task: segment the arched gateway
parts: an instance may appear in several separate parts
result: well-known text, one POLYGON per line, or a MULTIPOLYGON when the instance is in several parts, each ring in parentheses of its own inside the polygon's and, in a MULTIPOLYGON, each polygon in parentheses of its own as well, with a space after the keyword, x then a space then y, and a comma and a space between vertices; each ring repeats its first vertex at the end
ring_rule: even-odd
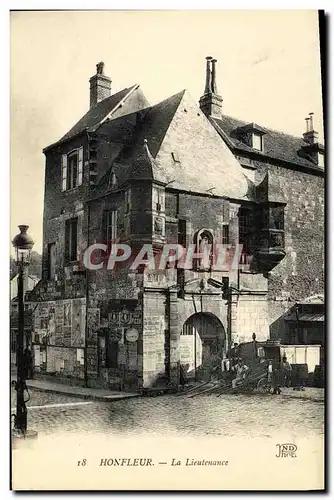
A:
POLYGON ((226 350, 226 334, 225 329, 220 320, 214 315, 210 313, 196 313, 189 317, 183 326, 180 337, 180 363, 187 374, 187 378, 195 378, 199 380, 208 380, 212 374, 214 365, 217 364, 217 355, 221 357, 226 350))

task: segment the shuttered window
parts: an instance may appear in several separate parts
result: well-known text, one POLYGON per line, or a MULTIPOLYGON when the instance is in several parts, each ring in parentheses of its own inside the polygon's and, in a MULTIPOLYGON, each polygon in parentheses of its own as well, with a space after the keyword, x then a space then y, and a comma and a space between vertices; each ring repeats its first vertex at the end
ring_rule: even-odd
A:
POLYGON ((62 155, 62 162, 61 166, 62 170, 62 191, 65 191, 67 188, 67 155, 62 155))
POLYGON ((83 149, 81 146, 78 151, 78 167, 77 180, 77 184, 78 186, 82 185, 83 177, 83 149))
POLYGON ((62 155, 61 161, 62 179, 62 191, 70 190, 78 186, 82 185, 83 179, 83 147, 80 148, 71 152, 72 153, 62 155))

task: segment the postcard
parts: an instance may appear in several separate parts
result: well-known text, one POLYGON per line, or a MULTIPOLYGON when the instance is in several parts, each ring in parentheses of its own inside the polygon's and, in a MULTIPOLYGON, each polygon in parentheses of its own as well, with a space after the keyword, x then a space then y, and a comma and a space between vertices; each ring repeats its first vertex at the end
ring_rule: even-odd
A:
POLYGON ((317 10, 225 10, 131 11, 21 10, 10 14, 11 198, 10 312, 12 489, 16 491, 274 491, 323 491, 325 487, 324 426, 325 405, 324 198, 325 159, 323 107, 325 15, 317 10))

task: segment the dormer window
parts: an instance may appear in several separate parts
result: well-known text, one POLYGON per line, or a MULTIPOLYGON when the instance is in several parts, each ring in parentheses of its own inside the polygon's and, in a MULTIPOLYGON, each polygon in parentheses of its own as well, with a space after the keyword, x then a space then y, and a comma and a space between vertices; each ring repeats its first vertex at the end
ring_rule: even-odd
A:
POLYGON ((250 123, 238 128, 234 132, 239 139, 240 140, 252 148, 257 151, 264 151, 263 144, 263 137, 266 133, 266 130, 254 123, 250 123))
POLYGON ((252 135, 252 145, 253 149, 255 149, 259 151, 262 151, 263 149, 263 139, 262 134, 254 133, 252 135))

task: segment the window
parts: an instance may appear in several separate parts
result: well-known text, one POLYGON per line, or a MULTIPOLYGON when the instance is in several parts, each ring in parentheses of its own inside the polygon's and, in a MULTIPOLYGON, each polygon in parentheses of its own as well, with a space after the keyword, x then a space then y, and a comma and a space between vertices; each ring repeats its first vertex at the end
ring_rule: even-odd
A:
POLYGON ((78 218, 73 218, 75 219, 70 219, 66 221, 65 234, 65 244, 66 260, 72 262, 77 260, 77 234, 78 218))
POLYGON ((152 195, 153 201, 152 199, 153 210, 159 212, 163 211, 164 205, 164 190, 160 188, 154 187, 153 186, 152 195))
POLYGON ((318 155, 318 166, 322 168, 324 168, 324 154, 319 152, 318 155))
POLYGON ((270 217, 269 220, 269 228, 271 229, 284 230, 284 206, 280 205, 276 205, 278 206, 271 206, 269 210, 270 217))
POLYGON ((262 140, 262 135, 260 134, 253 133, 252 142, 252 147, 257 150, 262 151, 263 147, 262 140))
POLYGON ((226 222, 222 227, 222 244, 224 245, 228 245, 229 243, 229 226, 226 222))
POLYGON ((55 275, 55 268, 56 254, 55 256, 56 245, 55 243, 51 243, 49 244, 48 245, 48 252, 47 256, 48 262, 47 275, 47 279, 50 280, 54 279, 55 275))
POLYGON ((106 211, 104 215, 105 219, 104 233, 104 237, 105 243, 109 246, 116 241, 118 232, 117 229, 117 210, 114 210, 110 211, 106 211))
POLYGON ((249 249, 250 235, 250 210, 242 206, 239 211, 239 244, 242 245, 242 250, 240 260, 240 264, 247 264, 247 257, 250 253, 249 249))
POLYGON ((125 191, 125 213, 129 213, 131 210, 131 189, 127 189, 129 190, 125 191))
POLYGON ((178 195, 174 193, 169 192, 165 192, 165 212, 167 217, 177 218, 178 212, 178 195))
POLYGON ((242 253, 247 253, 248 249, 248 242, 249 220, 249 212, 248 210, 244 208, 240 208, 239 213, 239 244, 243 244, 243 248, 242 253))
POLYGON ((62 170, 62 191, 70 190, 78 186, 82 185, 83 175, 83 149, 82 147, 78 149, 71 152, 72 153, 62 155, 62 162, 61 166, 62 170))

